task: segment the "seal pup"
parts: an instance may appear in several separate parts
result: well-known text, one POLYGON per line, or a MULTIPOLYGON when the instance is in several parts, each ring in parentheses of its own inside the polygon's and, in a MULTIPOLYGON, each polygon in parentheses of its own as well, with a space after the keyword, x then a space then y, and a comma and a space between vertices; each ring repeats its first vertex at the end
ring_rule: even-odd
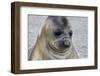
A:
POLYGON ((73 32, 71 28, 71 26, 67 18, 68 17, 60 16, 48 16, 45 22, 45 24, 42 29, 40 34, 38 35, 37 40, 35 45, 32 49, 31 48, 32 52, 30 56, 30 60, 45 60, 60 59, 75 59, 79 58, 79 57, 73 45, 72 40, 73 32))

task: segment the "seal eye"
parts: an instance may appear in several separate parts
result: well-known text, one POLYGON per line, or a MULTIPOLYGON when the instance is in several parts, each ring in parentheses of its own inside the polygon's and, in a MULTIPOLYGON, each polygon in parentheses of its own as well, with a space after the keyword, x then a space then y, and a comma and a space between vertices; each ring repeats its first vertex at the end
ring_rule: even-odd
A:
POLYGON ((59 36, 64 32, 62 31, 55 31, 54 34, 55 36, 59 36))

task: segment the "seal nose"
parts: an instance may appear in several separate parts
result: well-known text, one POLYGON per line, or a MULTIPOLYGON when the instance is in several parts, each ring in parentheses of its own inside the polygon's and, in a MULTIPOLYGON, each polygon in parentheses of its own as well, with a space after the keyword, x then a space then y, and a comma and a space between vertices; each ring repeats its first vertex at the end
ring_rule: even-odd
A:
POLYGON ((70 42, 68 41, 64 41, 64 45, 67 47, 71 46, 70 45, 70 42))
POLYGON ((70 41, 65 38, 63 38, 63 42, 64 46, 69 47, 70 45, 70 41))

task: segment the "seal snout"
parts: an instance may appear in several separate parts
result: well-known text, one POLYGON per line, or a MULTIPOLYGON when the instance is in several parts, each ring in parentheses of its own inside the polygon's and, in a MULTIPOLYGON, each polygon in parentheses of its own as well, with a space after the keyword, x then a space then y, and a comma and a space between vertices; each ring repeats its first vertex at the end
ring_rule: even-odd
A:
POLYGON ((66 47, 70 47, 70 42, 65 36, 63 39, 63 45, 66 47))

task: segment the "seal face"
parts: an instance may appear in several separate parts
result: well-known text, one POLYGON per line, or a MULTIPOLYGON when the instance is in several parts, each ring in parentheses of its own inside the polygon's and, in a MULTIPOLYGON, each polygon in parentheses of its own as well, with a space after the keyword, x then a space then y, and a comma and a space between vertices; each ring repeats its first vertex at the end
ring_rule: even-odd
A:
POLYGON ((47 35, 48 45, 53 49, 54 49, 55 52, 59 52, 62 53, 66 51, 67 49, 68 51, 71 46, 72 42, 72 34, 73 34, 70 26, 68 21, 65 17, 61 16, 49 16, 48 19, 48 24, 49 22, 47 30, 48 37, 47 35))

